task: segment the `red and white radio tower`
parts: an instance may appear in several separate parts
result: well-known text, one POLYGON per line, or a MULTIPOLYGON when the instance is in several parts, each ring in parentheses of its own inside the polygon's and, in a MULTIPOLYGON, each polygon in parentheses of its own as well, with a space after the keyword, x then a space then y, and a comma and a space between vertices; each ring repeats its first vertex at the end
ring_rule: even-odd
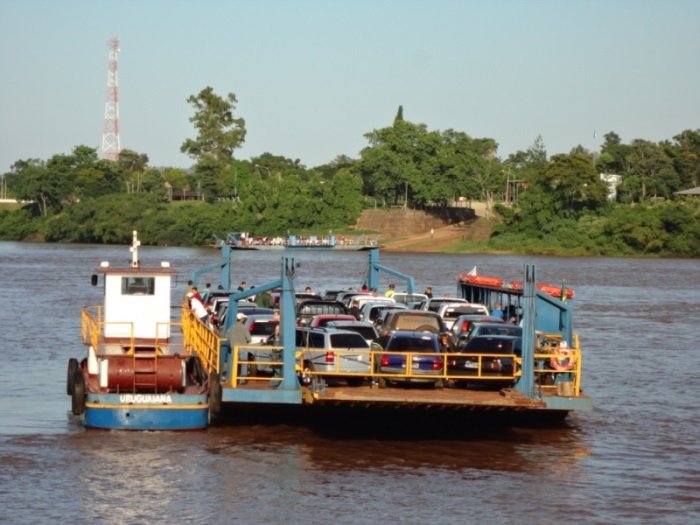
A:
POLYGON ((108 54, 108 76, 101 146, 101 157, 104 159, 117 160, 120 152, 119 115, 118 69, 118 63, 117 58, 120 51, 119 46, 119 42, 117 38, 111 38, 108 42, 109 51, 108 54))

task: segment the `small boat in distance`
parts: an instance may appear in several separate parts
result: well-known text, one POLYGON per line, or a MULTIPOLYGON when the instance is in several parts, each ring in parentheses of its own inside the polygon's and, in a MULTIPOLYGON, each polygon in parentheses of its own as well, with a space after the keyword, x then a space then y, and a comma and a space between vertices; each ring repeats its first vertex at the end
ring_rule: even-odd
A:
POLYGON ((378 243, 380 237, 363 235, 355 236, 349 236, 335 235, 329 232, 327 236, 308 235, 308 236, 290 234, 286 236, 269 237, 265 236, 257 236, 244 232, 230 232, 225 240, 221 239, 214 235, 215 242, 214 246, 219 248, 225 245, 233 249, 242 250, 335 250, 355 251, 366 250, 380 247, 378 243))
MULTIPOLYGON (((82 418, 85 428, 136 430, 188 430, 205 428, 209 424, 210 407, 220 394, 220 384, 216 372, 209 374, 211 363, 188 335, 197 330, 206 330, 205 326, 188 311, 182 311, 182 323, 171 322, 171 280, 175 272, 166 261, 157 266, 142 266, 138 256, 139 241, 134 230, 131 250, 132 261, 130 266, 114 267, 108 262, 102 262, 97 272, 103 275, 104 304, 85 306, 82 311, 82 339, 88 354, 81 360, 72 357, 68 362, 67 393, 72 398, 72 413, 82 418)), ((100 277, 96 274, 92 276, 92 284, 97 285, 100 277)))

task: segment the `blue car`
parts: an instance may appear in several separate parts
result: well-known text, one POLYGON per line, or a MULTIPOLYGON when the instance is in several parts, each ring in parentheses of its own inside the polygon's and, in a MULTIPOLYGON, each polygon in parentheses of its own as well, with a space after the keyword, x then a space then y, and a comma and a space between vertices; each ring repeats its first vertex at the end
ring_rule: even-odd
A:
POLYGON ((380 387, 398 384, 408 384, 417 383, 430 384, 434 386, 442 386, 443 364, 444 363, 438 334, 425 331, 406 331, 400 330, 393 333, 387 340, 382 352, 376 355, 375 366, 377 374, 387 374, 387 376, 378 378, 380 387))

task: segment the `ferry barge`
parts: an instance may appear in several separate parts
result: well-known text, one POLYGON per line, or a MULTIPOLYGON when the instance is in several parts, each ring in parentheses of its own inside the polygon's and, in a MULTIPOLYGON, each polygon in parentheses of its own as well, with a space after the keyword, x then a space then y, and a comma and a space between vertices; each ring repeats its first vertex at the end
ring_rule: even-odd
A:
POLYGON ((139 240, 133 231, 131 266, 115 267, 104 261, 92 278, 92 285, 99 284, 99 273, 103 276, 104 299, 102 305, 90 305, 82 309, 82 340, 87 350, 86 356, 80 360, 73 358, 69 359, 67 375, 67 393, 71 398, 72 413, 82 418, 85 428, 129 430, 191 430, 204 428, 208 425, 212 408, 216 409, 216 394, 219 383, 216 373, 212 373, 211 353, 213 333, 208 335, 206 327, 187 310, 183 310, 180 322, 171 320, 171 297, 173 270, 166 261, 157 266, 142 266, 138 256, 139 240))
MULTIPOLYGON (((225 339, 218 339, 216 372, 220 373, 223 405, 236 415, 244 410, 282 409, 286 406, 312 407, 341 414, 349 408, 361 417, 373 409, 388 410, 392 413, 410 413, 420 418, 421 414, 454 413, 456 418, 475 413, 525 419, 563 420, 571 411, 586 411, 592 409, 592 400, 582 391, 583 353, 572 325, 573 301, 568 299, 568 289, 558 298, 550 287, 538 286, 534 266, 528 265, 524 268, 524 278, 518 286, 505 285, 504 281, 470 280, 457 276, 457 293, 469 301, 492 305, 498 302, 515 315, 523 330, 522 351, 512 357, 513 365, 507 375, 493 376, 455 371, 448 366, 452 359, 466 357, 480 364, 504 356, 484 354, 460 354, 454 348, 446 350, 437 361, 436 378, 445 388, 428 389, 395 387, 379 388, 381 382, 409 383, 414 374, 413 366, 406 365, 404 370, 390 374, 378 372, 377 364, 386 352, 380 348, 368 349, 365 361, 371 362, 369 370, 358 374, 360 386, 337 386, 335 379, 348 378, 348 369, 341 369, 341 363, 357 356, 345 355, 342 349, 327 349, 324 370, 315 370, 306 365, 312 352, 297 342, 294 282, 297 269, 293 257, 281 257, 280 279, 247 290, 230 292, 225 332, 236 317, 238 301, 269 290, 280 290, 280 343, 276 345, 239 345, 232 348, 225 339), (240 374, 239 369, 254 369, 257 361, 268 360, 266 368, 272 367, 275 374, 240 374), (451 385, 466 381, 470 384, 470 388, 455 388, 451 385), (495 380, 500 384, 507 380, 508 387, 494 388, 495 380), (270 355, 278 356, 271 362, 270 355)), ((368 251, 369 261, 366 282, 370 288, 377 288, 381 272, 403 281, 409 294, 416 290, 413 278, 379 263, 379 250, 368 251)), ((221 283, 229 290, 231 247, 222 246, 221 261, 192 274, 195 285, 204 272, 217 268, 221 269, 221 283)), ((419 350, 404 352, 405 363, 411 363, 414 356, 420 354, 419 350)))
POLYGON ((377 238, 364 236, 350 237, 338 236, 331 234, 327 236, 304 236, 291 234, 286 236, 274 237, 261 237, 241 232, 230 232, 225 240, 214 236, 215 241, 214 246, 220 248, 225 245, 235 250, 252 250, 269 251, 290 250, 295 251, 304 250, 363 251, 380 248, 377 238))

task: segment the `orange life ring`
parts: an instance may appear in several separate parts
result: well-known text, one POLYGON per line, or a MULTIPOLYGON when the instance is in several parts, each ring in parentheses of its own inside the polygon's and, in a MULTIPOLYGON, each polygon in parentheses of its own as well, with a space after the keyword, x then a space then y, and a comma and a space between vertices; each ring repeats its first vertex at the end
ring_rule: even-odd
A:
POLYGON ((574 355, 572 350, 567 346, 565 342, 563 342, 555 349, 555 355, 549 359, 551 368, 557 371, 571 371, 574 366, 574 355))
POLYGON ((463 272, 460 276, 460 280, 472 284, 494 287, 503 287, 504 281, 498 277, 494 277, 475 275, 471 275, 463 272))

